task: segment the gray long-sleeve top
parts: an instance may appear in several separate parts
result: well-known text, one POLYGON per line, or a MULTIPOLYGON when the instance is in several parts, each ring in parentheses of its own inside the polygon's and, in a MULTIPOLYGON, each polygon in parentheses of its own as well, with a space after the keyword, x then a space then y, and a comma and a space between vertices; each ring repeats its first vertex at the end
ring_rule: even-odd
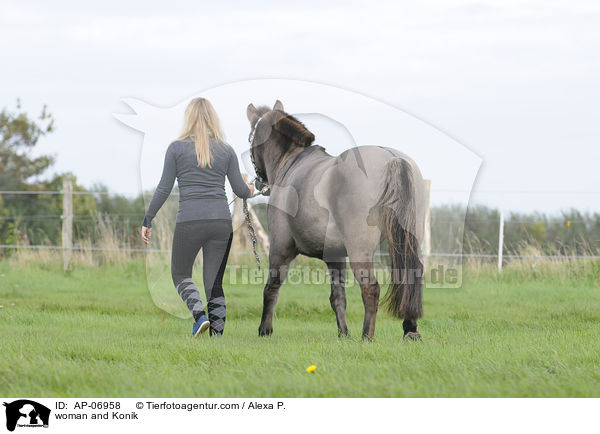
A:
POLYGON ((237 157, 232 147, 225 143, 211 140, 212 167, 202 168, 198 166, 194 143, 191 139, 179 140, 169 145, 165 157, 162 176, 149 205, 142 224, 147 227, 151 227, 152 220, 168 197, 177 178, 179 189, 179 207, 176 223, 193 220, 210 219, 231 219, 230 213, 225 192, 225 177, 227 177, 235 194, 242 198, 248 198, 251 194, 250 190, 244 181, 240 173, 237 157))

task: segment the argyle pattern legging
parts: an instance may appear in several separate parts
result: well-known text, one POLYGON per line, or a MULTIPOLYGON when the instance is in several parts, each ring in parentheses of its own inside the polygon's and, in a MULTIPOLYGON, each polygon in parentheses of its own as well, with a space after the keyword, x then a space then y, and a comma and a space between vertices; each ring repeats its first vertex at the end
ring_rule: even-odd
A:
POLYGON ((192 278, 193 265, 200 249, 203 251, 203 281, 207 302, 208 318, 210 322, 210 335, 222 335, 224 330, 226 315, 226 305, 222 282, 231 244, 232 236, 231 220, 218 219, 210 220, 196 220, 176 223, 173 239, 171 269, 173 282, 180 296, 196 321, 206 312, 202 303, 199 290, 192 278))

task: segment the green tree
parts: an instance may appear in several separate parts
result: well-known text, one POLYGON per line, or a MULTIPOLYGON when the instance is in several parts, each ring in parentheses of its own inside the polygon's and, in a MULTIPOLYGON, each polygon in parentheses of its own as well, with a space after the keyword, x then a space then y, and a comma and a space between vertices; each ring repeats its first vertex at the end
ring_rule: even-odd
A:
POLYGON ((41 137, 53 131, 54 127, 54 120, 45 105, 37 118, 32 118, 23 111, 19 100, 17 100, 16 108, 13 112, 3 109, 0 113, 0 172, 5 181, 9 176, 17 187, 24 188, 28 186, 28 181, 33 177, 41 174, 49 168, 54 162, 54 156, 46 155, 35 157, 31 156, 31 151, 41 137))
MULTIPOLYGON (((0 113, 0 190, 6 191, 19 190, 42 190, 46 187, 44 182, 40 182, 37 177, 43 174, 54 162, 54 155, 33 156, 32 151, 38 142, 40 138, 54 130, 54 120, 45 105, 37 117, 31 117, 22 108, 18 99, 14 110, 3 109, 0 113)), ((4 194, 0 203, 0 241, 4 244, 12 244, 18 235, 43 239, 48 239, 57 232, 57 222, 51 220, 48 216, 55 213, 54 199, 46 195, 30 195, 4 194)))

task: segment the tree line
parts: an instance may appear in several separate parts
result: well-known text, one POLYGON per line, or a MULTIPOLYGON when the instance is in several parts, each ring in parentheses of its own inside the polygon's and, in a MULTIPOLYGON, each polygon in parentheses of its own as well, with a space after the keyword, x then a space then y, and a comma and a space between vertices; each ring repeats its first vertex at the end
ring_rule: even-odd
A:
MULTIPOLYGON (((547 214, 539 212, 527 213, 510 212, 504 214, 504 252, 510 254, 518 254, 532 248, 542 254, 553 255, 597 255, 600 251, 600 213, 584 213, 575 209, 569 209, 556 214, 547 214)), ((432 252, 451 253, 461 239, 463 253, 493 255, 498 253, 500 218, 500 210, 481 205, 470 206, 465 212, 464 207, 456 205, 435 207, 431 209, 431 230, 432 252)))
POLYGON ((18 100, 13 110, 3 109, 0 113, 0 191, 7 192, 17 191, 31 194, 13 193, 0 193, 0 244, 8 244, 53 245, 60 244, 62 217, 62 194, 46 194, 42 192, 61 191, 64 177, 72 178, 74 192, 86 192, 91 194, 77 194, 73 195, 74 235, 75 239, 94 238, 97 218, 101 215, 113 215, 112 220, 122 228, 125 237, 133 237, 132 226, 134 222, 141 222, 143 210, 143 201, 141 196, 133 199, 115 194, 110 194, 105 186, 98 184, 88 189, 78 183, 76 177, 70 173, 57 173, 46 175, 56 160, 54 155, 34 156, 32 152, 40 139, 55 130, 54 118, 44 107, 38 116, 31 116, 23 110, 18 100))

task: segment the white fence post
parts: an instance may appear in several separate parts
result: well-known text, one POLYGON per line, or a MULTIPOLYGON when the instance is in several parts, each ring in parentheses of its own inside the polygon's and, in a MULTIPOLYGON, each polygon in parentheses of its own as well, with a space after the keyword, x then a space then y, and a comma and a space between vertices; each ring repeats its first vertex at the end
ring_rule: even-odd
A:
POLYGON ((499 237, 498 250, 498 270, 502 272, 503 254, 503 250, 504 228, 504 221, 503 206, 501 206, 500 211, 499 237))
POLYGON ((72 237, 73 229, 73 217, 72 194, 73 188, 71 179, 67 177, 63 179, 63 198, 62 243, 63 252, 64 270, 66 271, 70 269, 71 264, 73 241, 72 237))

